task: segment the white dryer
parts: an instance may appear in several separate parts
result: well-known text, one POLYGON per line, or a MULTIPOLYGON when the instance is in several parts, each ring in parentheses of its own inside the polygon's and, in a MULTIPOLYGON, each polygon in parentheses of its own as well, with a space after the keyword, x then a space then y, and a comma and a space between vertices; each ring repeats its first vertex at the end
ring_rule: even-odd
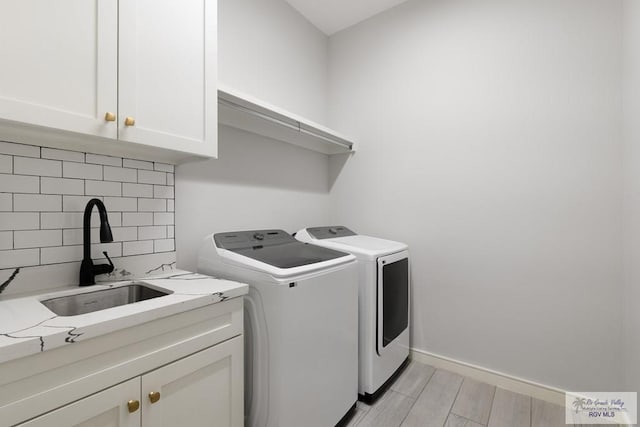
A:
POLYGON ((204 239, 198 255, 198 272, 249 284, 249 292, 245 299, 245 405, 246 425, 250 427, 331 426, 340 422, 354 406, 358 398, 358 331, 357 306, 358 302, 357 263, 353 255, 326 248, 299 242, 283 230, 259 230, 255 231, 226 232, 210 235, 204 239))
POLYGON ((359 294, 359 393, 362 400, 369 402, 376 399, 386 386, 405 365, 409 356, 409 330, 410 308, 409 258, 408 245, 401 243, 357 234, 343 226, 327 226, 302 229, 295 234, 296 239, 329 248, 354 254, 358 258, 359 294))

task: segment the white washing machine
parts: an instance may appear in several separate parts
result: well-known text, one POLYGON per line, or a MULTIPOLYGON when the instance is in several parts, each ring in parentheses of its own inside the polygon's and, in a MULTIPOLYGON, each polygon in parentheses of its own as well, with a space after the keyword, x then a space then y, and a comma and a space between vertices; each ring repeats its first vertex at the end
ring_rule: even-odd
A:
POLYGON ((225 232, 207 236, 203 241, 198 257, 198 272, 249 284, 249 292, 245 299, 245 405, 246 425, 251 427, 332 426, 341 421, 355 405, 358 398, 358 330, 357 307, 358 302, 357 263, 353 255, 326 248, 299 242, 283 230, 260 230, 256 231, 225 232))
POLYGON ((390 381, 405 366, 409 356, 409 300, 410 296, 409 271, 409 253, 407 244, 357 234, 343 226, 328 226, 302 229, 295 234, 296 239, 329 248, 354 254, 358 258, 359 296, 359 393, 362 400, 369 402, 376 399, 390 381))

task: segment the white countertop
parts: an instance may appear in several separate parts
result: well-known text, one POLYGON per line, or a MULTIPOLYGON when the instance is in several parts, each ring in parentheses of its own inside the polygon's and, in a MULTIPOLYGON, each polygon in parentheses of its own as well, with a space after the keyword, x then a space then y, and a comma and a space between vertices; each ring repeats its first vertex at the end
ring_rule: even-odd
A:
POLYGON ((12 360, 88 339, 158 319, 244 295, 248 292, 248 285, 241 283, 218 279, 203 275, 179 270, 169 273, 136 280, 133 282, 147 284, 174 292, 169 295, 80 315, 67 317, 56 315, 39 302, 43 300, 73 294, 96 291, 130 284, 131 281, 106 283, 8 300, 0 301, 0 363, 12 360))

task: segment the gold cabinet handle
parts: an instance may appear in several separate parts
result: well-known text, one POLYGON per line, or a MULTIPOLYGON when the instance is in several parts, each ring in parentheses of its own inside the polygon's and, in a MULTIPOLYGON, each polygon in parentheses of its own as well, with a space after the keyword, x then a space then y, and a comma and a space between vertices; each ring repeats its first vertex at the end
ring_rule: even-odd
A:
POLYGON ((104 117, 105 121, 110 122, 112 122, 116 120, 116 117, 114 113, 110 112, 106 112, 104 117))
POLYGON ((132 117, 126 117, 124 121, 125 126, 134 126, 135 124, 135 119, 132 117))
POLYGON ((161 396, 160 392, 150 392, 148 396, 149 396, 149 399, 152 404, 157 402, 159 401, 161 396))
POLYGON ((138 410, 140 406, 140 402, 137 400, 129 400, 127 403, 129 413, 133 413, 137 411, 138 410))

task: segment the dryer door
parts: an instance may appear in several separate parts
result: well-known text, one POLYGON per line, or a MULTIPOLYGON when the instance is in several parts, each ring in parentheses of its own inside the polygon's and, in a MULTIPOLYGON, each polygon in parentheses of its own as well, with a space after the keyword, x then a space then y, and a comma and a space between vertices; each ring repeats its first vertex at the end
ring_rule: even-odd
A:
POLYGON ((409 316, 409 267, 408 252, 404 251, 378 258, 377 263, 377 353, 382 355, 387 347, 404 331, 408 328, 409 316))

